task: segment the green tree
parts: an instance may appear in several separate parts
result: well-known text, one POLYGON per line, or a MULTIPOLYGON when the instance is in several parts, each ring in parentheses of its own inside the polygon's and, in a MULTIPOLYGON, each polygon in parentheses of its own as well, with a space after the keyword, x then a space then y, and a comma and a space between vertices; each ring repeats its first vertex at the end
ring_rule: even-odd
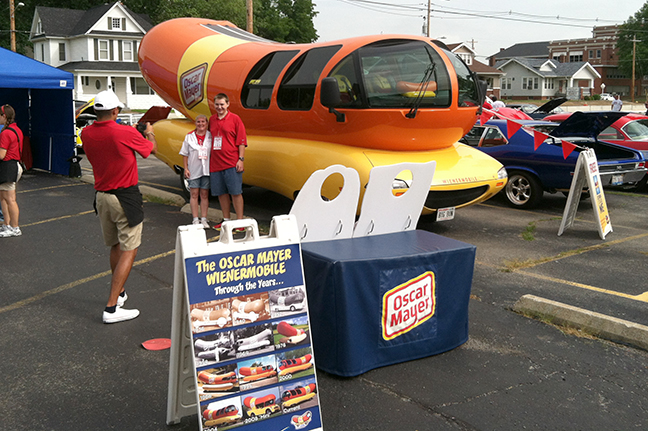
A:
POLYGON ((627 77, 632 77, 633 59, 633 48, 635 51, 635 62, 635 76, 637 79, 648 74, 648 1, 633 16, 629 17, 625 23, 620 26, 619 37, 617 44, 619 60, 619 68, 627 77))
MULTIPOLYGON (((313 24, 313 18, 317 15, 312 0, 254 0, 254 33, 260 36, 274 41, 305 43, 315 41, 318 36, 313 24)), ((148 15, 154 24, 167 20, 180 17, 198 17, 229 21, 241 28, 246 29, 246 7, 245 0, 122 0, 123 4, 136 13, 148 15)), ((104 4, 107 0, 38 0, 15 0, 16 6, 21 1, 25 6, 17 8, 15 14, 17 51, 26 54, 30 54, 32 46, 29 40, 31 26, 36 6, 52 7, 85 10, 104 4)), ((4 13, 0 13, 0 46, 8 49, 10 45, 9 18, 9 4, 8 0, 3 3, 4 13)))
POLYGON ((314 9, 314 5, 311 0, 257 0, 255 3, 255 31, 258 35, 268 39, 280 42, 311 43, 317 40, 318 36, 313 24, 313 18, 318 14, 314 9))

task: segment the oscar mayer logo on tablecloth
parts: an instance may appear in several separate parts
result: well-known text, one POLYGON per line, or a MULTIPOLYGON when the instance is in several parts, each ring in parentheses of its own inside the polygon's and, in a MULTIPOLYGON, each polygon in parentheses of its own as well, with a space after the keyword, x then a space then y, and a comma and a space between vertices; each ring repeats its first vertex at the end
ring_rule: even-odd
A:
POLYGON ((204 96, 203 89, 203 85, 207 64, 205 63, 182 74, 180 78, 181 92, 184 104, 189 110, 197 104, 202 101, 204 96))
POLYGON ((420 325, 434 315, 435 309, 435 276, 433 272, 429 271, 386 292, 383 298, 382 323, 382 335, 385 340, 390 340, 407 332, 420 325))

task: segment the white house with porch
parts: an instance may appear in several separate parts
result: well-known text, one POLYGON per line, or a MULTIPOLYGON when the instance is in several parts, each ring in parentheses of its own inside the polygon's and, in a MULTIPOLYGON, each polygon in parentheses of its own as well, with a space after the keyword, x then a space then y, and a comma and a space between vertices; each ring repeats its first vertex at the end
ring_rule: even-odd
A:
POLYGON ((34 46, 34 59, 74 74, 75 81, 74 98, 78 100, 87 101, 103 90, 112 89, 129 109, 147 109, 153 105, 167 105, 147 84, 141 74, 137 59, 137 51, 140 41, 152 25, 147 16, 134 13, 119 1, 95 7, 88 10, 77 10, 36 6, 33 19, 30 39, 34 46))
POLYGON ((595 79, 600 78, 599 74, 589 62, 573 62, 561 63, 557 61, 548 59, 535 59, 516 57, 496 63, 496 67, 507 75, 501 79, 501 97, 509 99, 544 99, 563 96, 573 99, 578 99, 591 94, 595 79))

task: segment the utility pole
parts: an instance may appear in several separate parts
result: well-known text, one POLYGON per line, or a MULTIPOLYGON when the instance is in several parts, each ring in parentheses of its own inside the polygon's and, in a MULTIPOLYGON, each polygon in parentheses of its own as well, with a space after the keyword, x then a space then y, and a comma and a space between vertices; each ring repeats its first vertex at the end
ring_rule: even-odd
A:
POLYGON ((426 37, 429 37, 430 35, 430 28, 431 8, 431 0, 428 0, 427 11, 426 31, 426 37))
POLYGON ((10 22, 10 47, 13 52, 16 52, 16 40, 15 17, 15 13, 14 0, 9 0, 10 22))
POLYGON ((635 100, 635 70, 636 50, 636 44, 637 42, 641 42, 641 40, 637 40, 635 35, 633 35, 633 48, 632 69, 631 94, 631 100, 634 104, 635 100))
POLYGON ((246 30, 250 33, 254 33, 253 28, 253 0, 246 0, 246 7, 247 15, 246 26, 246 30))

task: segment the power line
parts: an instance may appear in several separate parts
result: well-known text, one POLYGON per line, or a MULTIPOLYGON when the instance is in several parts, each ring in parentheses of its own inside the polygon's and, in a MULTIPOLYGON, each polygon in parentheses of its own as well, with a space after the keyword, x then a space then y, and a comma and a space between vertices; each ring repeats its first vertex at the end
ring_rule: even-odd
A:
MULTIPOLYGON (((429 3, 435 7, 430 11, 438 14, 455 15, 459 17, 481 18, 549 25, 587 28, 591 28, 591 25, 580 25, 567 22, 567 21, 601 23, 617 23, 619 20, 612 20, 596 18, 592 19, 584 18, 577 18, 545 15, 529 14, 512 11, 469 11, 464 9, 449 7, 434 3, 429 3), (516 18, 516 16, 523 17, 535 18, 537 19, 516 18), (556 20, 556 22, 546 21, 546 19, 556 20)), ((397 10, 416 12, 425 12, 427 9, 427 5, 396 4, 392 3, 368 0, 339 0, 339 1, 359 7, 381 13, 394 14, 393 10, 387 11, 380 8, 391 8, 397 10)), ((402 13, 398 15, 415 16, 408 14, 402 13)))

